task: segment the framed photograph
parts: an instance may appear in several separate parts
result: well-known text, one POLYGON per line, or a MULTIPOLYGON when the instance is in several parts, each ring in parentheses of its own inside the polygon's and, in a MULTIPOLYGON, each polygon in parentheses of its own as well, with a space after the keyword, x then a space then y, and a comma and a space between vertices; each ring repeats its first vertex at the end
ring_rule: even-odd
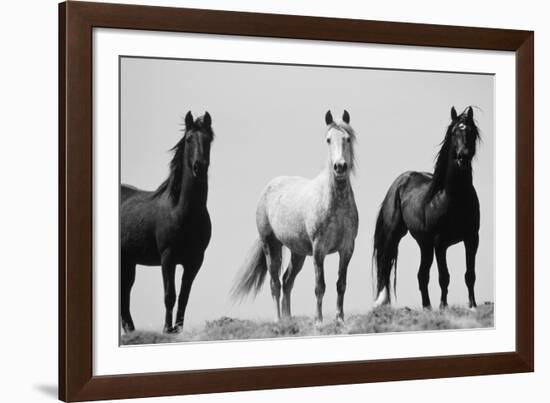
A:
POLYGON ((534 370, 533 235, 533 32, 524 31, 96 3, 65 2, 59 8, 59 398, 77 401, 523 372, 534 370))

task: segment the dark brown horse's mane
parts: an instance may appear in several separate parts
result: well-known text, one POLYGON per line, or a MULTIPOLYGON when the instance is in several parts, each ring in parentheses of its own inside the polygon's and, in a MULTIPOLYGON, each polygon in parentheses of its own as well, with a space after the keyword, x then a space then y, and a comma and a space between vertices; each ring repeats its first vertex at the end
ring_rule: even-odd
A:
POLYGON ((444 188, 447 175, 447 171, 449 166, 449 159, 451 155, 452 139, 452 135, 457 124, 461 122, 467 122, 471 127, 477 143, 481 139, 479 130, 474 120, 470 120, 467 116, 467 110, 472 107, 467 107, 456 120, 451 122, 448 127, 444 138, 441 143, 441 147, 436 157, 436 159, 431 187, 429 194, 431 197, 440 190, 444 188))
POLYGON ((182 129, 183 135, 176 145, 169 150, 174 153, 174 154, 170 163, 170 171, 168 177, 153 193, 152 197, 158 197, 167 192, 173 204, 176 204, 179 199, 181 192, 183 177, 185 171, 187 167, 183 160, 186 142, 186 135, 191 130, 195 130, 200 131, 209 135, 212 142, 214 137, 214 133, 211 128, 206 126, 203 122, 204 117, 201 117, 196 120, 191 128, 185 127, 185 123, 183 124, 184 128, 182 129))

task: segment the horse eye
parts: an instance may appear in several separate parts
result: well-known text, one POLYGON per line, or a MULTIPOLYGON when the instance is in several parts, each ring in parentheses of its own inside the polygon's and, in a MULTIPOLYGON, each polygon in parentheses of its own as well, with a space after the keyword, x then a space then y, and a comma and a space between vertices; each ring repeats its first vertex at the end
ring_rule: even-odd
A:
POLYGON ((330 138, 327 138, 326 141, 329 145, 331 141, 330 142, 330 138))
POLYGON ((346 139, 347 143, 350 143, 351 140, 348 136, 346 139))

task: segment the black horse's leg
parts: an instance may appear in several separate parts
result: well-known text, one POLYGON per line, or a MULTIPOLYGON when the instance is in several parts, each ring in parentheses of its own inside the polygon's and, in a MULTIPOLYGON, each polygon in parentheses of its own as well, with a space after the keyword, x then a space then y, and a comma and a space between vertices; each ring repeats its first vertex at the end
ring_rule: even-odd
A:
POLYGON ((121 314, 122 326, 125 333, 133 332, 135 328, 130 312, 130 298, 131 290, 135 280, 136 269, 135 264, 127 263, 122 263, 121 268, 121 275, 120 284, 121 288, 120 292, 121 298, 121 314))
POLYGON ((163 332, 165 333, 169 333, 173 332, 172 325, 173 308, 174 308, 176 298, 175 283, 175 270, 176 264, 171 259, 168 253, 164 253, 161 259, 164 293, 165 315, 165 322, 163 332))
POLYGON ((443 309, 447 307, 447 301, 448 289, 450 277, 447 264, 446 257, 447 246, 442 245, 438 245, 435 249, 436 259, 438 268, 439 276, 439 282, 441 290, 441 294, 440 309, 443 309))
POLYGON ((299 255, 292 253, 290 261, 286 270, 283 276, 283 280, 282 287, 283 291, 282 306, 282 316, 288 319, 291 315, 291 293, 294 283, 296 277, 301 270, 303 266, 305 260, 305 256, 299 255))
POLYGON ((175 327, 174 330, 179 333, 183 330, 184 317, 189 297, 192 284, 202 264, 204 255, 201 255, 194 260, 183 264, 184 270, 182 277, 181 286, 178 301, 178 307, 176 315, 175 327))
POLYGON ((324 262, 325 254, 319 250, 315 250, 314 246, 313 256, 315 273, 316 287, 315 285, 316 305, 316 316, 315 321, 320 324, 323 320, 322 307, 322 303, 326 287, 324 275, 324 262))
POLYGON ((422 298, 422 304, 425 309, 431 309, 431 305, 428 290, 428 286, 430 274, 429 272, 433 261, 434 249, 432 243, 426 243, 424 244, 420 244, 421 252, 421 261, 417 277, 422 298))
POLYGON ((354 246, 352 245, 351 247, 340 251, 339 254, 339 265, 338 278, 336 286, 337 290, 337 310, 336 319, 343 321, 344 319, 344 311, 343 307, 344 301, 344 296, 346 288, 347 278, 347 273, 349 262, 353 254, 354 246))
POLYGON ((276 316, 274 320, 279 321, 281 317, 280 306, 280 298, 281 286, 280 275, 282 260, 282 245, 278 240, 272 239, 264 242, 264 252, 266 256, 266 260, 271 279, 270 283, 272 296, 275 307, 276 316))
POLYGON ((464 241, 466 256, 466 268, 465 281, 468 289, 469 299, 469 308, 477 308, 474 291, 474 286, 476 278, 475 267, 475 260, 478 247, 479 243, 479 236, 476 232, 476 234, 470 238, 469 238, 464 241))

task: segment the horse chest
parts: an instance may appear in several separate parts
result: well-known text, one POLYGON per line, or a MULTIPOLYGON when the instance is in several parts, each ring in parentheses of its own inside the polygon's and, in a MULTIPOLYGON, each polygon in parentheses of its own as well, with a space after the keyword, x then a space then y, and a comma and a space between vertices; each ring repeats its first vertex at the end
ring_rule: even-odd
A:
POLYGON ((354 240, 357 230, 357 221, 355 211, 355 205, 351 206, 347 203, 334 207, 321 208, 315 211, 315 216, 313 222, 311 234, 311 238, 316 247, 324 249, 328 253, 333 253, 344 248, 354 240))
POLYGON ((474 208, 467 203, 461 204, 457 204, 449 203, 446 209, 438 212, 438 214, 433 214, 430 225, 436 232, 436 238, 441 242, 450 245, 463 241, 467 237, 479 229, 479 220, 477 212, 474 208))
POLYGON ((183 258, 197 254, 202 254, 208 245, 211 235, 211 223, 207 212, 194 212, 178 219, 173 219, 170 225, 159 230, 157 234, 159 252, 169 249, 172 255, 180 260, 183 258))

